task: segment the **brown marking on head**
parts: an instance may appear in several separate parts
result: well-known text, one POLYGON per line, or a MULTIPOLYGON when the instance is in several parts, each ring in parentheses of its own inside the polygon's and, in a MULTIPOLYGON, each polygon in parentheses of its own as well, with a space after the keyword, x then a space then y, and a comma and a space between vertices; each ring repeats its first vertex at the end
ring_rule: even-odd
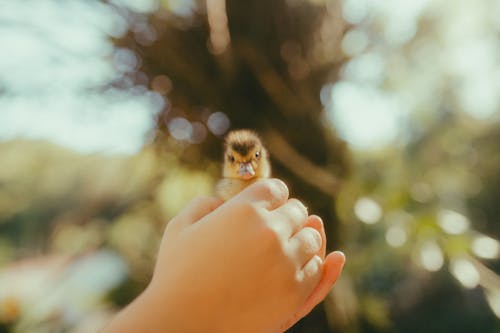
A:
POLYGON ((247 130, 236 130, 231 132, 227 135, 225 140, 226 150, 227 152, 230 149, 238 153, 242 156, 247 156, 254 148, 261 149, 262 145, 261 141, 257 134, 251 131, 247 130))

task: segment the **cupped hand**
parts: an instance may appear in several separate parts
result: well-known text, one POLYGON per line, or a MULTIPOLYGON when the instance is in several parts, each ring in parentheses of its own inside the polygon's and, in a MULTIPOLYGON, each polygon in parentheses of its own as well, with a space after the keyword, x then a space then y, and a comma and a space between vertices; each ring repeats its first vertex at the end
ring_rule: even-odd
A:
POLYGON ((326 241, 322 220, 316 216, 308 216, 307 210, 300 201, 288 198, 288 189, 284 183, 274 178, 257 182, 224 204, 217 198, 199 198, 193 201, 169 223, 164 235, 153 279, 149 289, 164 299, 164 309, 158 309, 158 315, 187 326, 185 332, 197 332, 201 323, 205 332, 277 332, 284 331, 305 315, 324 298, 339 275, 344 262, 344 256, 337 252, 325 256, 326 241), (165 313, 175 313, 174 318, 165 313), (197 318, 195 323, 189 318, 197 318))
POLYGON ((205 332, 276 333, 285 331, 309 312, 325 297, 341 272, 345 259, 341 252, 330 253, 325 257, 326 241, 322 220, 316 216, 308 216, 307 210, 300 201, 288 198, 289 194, 285 183, 275 179, 265 179, 255 183, 225 203, 216 198, 199 198, 193 201, 168 224, 163 237, 151 283, 137 299, 117 315, 103 332, 165 332, 186 333, 205 332))

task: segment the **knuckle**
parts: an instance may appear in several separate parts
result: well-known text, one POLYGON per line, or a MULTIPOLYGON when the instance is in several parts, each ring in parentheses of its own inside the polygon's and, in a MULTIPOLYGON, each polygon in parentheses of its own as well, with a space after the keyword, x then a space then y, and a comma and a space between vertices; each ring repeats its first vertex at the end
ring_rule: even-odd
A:
POLYGON ((298 252, 304 255, 309 256, 316 254, 321 249, 322 241, 321 237, 318 232, 314 229, 306 227, 300 231, 293 237, 293 242, 297 245, 295 245, 298 252))
POLYGON ((288 197, 289 193, 288 188, 284 182, 278 179, 266 179, 259 182, 259 188, 262 194, 267 198, 278 200, 284 200, 288 197))
POLYGON ((308 211, 304 204, 300 201, 297 199, 293 198, 288 201, 300 215, 302 215, 303 218, 307 218, 308 214, 308 211))
POLYGON ((308 236, 306 241, 308 245, 312 251, 316 252, 320 249, 322 244, 322 240, 321 236, 318 231, 312 228, 305 228, 308 236))
POLYGON ((314 256, 306 265, 304 268, 303 273, 304 273, 304 277, 307 278, 313 277, 320 273, 321 271, 322 260, 318 256, 314 256))
POLYGON ((274 178, 270 180, 272 181, 272 182, 276 192, 279 192, 283 197, 287 197, 287 199, 289 195, 289 191, 287 186, 282 180, 275 178, 274 178))
POLYGON ((297 271, 295 275, 295 282, 302 286, 304 285, 304 281, 310 283, 316 281, 320 278, 322 271, 322 260, 318 256, 314 256, 305 264, 303 268, 297 271))

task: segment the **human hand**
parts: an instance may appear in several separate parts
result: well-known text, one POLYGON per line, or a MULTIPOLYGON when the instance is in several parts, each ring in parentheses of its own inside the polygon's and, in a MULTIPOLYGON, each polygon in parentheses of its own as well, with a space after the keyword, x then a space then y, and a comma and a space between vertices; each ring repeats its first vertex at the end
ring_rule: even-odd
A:
POLYGON ((163 237, 152 281, 143 294, 117 316, 106 332, 133 332, 140 331, 163 332, 231 332, 272 333, 283 332, 304 316, 325 297, 340 273, 345 260, 342 253, 334 252, 325 257, 326 240, 322 220, 316 216, 308 216, 306 208, 297 200, 288 198, 288 189, 284 183, 275 179, 266 179, 255 183, 225 203, 215 198, 195 199, 168 224, 163 237))
POLYGON ((345 258, 339 253, 332 253, 325 259, 325 236, 321 219, 316 216, 308 217, 306 208, 297 200, 288 198, 288 190, 283 182, 276 180, 265 180, 254 184, 223 205, 215 198, 198 199, 192 202, 168 224, 160 249, 157 264, 150 288, 157 297, 163 298, 164 306, 156 309, 159 315, 187 332, 197 332, 203 324, 203 332, 277 332, 284 331, 305 315, 324 298, 340 273, 345 258))

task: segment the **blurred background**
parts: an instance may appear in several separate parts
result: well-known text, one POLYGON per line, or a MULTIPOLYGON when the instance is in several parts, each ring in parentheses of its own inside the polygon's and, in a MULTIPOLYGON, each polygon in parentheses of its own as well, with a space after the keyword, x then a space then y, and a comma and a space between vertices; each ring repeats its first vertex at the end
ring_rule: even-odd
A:
POLYGON ((271 153, 274 175, 287 181, 293 195, 305 201, 311 212, 325 219, 329 248, 345 251, 348 261, 341 279, 323 303, 289 332, 455 332, 500 332, 500 89, 500 0, 276 0, 272 1, 200 0, 0 0, 0 308, 0 332, 95 332, 145 287, 151 276, 157 248, 166 222, 197 194, 210 194, 220 173, 222 136, 232 128, 252 128, 261 134, 271 153))

